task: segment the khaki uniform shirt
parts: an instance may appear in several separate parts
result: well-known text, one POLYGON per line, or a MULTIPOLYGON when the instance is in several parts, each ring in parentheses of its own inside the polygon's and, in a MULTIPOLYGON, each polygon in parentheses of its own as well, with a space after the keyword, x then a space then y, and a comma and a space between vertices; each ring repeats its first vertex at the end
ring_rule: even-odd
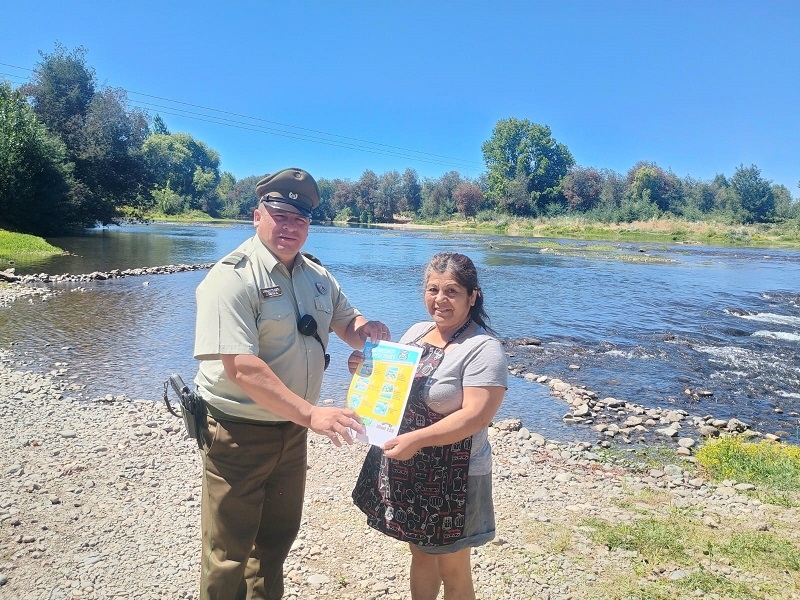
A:
POLYGON ((301 255, 297 257, 291 274, 262 243, 256 235, 238 247, 236 251, 214 265, 196 290, 197 312, 194 357, 201 362, 195 381, 199 393, 209 406, 209 413, 218 418, 251 421, 280 421, 284 419, 255 404, 240 387, 227 378, 220 358, 220 354, 251 354, 259 356, 293 392, 313 404, 318 403, 324 369, 324 351, 315 337, 302 335, 297 329, 298 320, 305 314, 311 314, 318 324, 317 332, 327 349, 331 325, 345 325, 360 314, 351 304, 332 275, 323 267, 301 255))

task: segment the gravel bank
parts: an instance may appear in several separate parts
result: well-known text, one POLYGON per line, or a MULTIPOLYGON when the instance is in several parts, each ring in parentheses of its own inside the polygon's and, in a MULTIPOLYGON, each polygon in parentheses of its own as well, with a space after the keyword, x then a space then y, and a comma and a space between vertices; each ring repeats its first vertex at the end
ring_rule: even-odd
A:
MULTIPOLYGON (((67 368, 40 375, 23 371, 13 355, 0 350, 0 411, 7 433, 0 440, 0 599, 32 600, 77 598, 157 600, 197 598, 199 539, 200 461, 194 441, 186 439, 180 422, 168 413, 158 398, 101 397, 92 401, 76 400, 67 368)), ((620 464, 602 462, 591 443, 555 443, 511 420, 500 422, 490 431, 495 462, 494 477, 498 539, 473 552, 474 575, 480 599, 543 598, 554 600, 612 597, 615 581, 628 576, 646 581, 679 579, 690 575, 679 568, 649 571, 635 551, 612 551, 592 541, 585 520, 592 517, 613 523, 629 523, 643 516, 662 517, 677 509, 701 526, 720 531, 793 530, 800 516, 798 509, 764 504, 746 495, 749 487, 731 482, 713 486, 695 475, 689 462, 637 473, 620 464)), ((286 564, 286 599, 327 598, 359 600, 407 598, 408 551, 406 547, 367 528, 362 514, 352 505, 350 494, 367 447, 361 443, 340 449, 314 434, 310 435, 307 497, 302 531, 286 564)), ((797 572, 787 572, 780 582, 738 570, 711 556, 702 563, 706 571, 758 589, 763 586, 782 591, 759 597, 800 598, 797 572)), ((723 598, 695 593, 689 597, 723 598)))

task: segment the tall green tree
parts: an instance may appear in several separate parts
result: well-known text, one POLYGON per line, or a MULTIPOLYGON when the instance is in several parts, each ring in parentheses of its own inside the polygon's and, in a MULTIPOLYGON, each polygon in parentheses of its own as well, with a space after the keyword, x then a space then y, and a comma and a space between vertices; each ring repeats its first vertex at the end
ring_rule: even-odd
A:
POLYGON ((759 168, 755 164, 748 167, 739 165, 731 179, 731 187, 738 197, 744 212, 745 222, 751 223, 756 222, 762 222, 774 216, 775 206, 775 198, 770 182, 762 178, 759 168))
POLYGON ((654 163, 641 161, 629 170, 627 178, 629 196, 629 200, 635 203, 647 203, 652 202, 661 211, 679 214, 683 200, 681 184, 677 177, 672 172, 666 172, 654 163))
POLYGON ((367 169, 362 174, 358 181, 354 185, 353 189, 355 204, 356 214, 359 218, 359 222, 364 223, 370 223, 376 220, 375 209, 375 201, 378 185, 378 177, 374 171, 367 169))
POLYGON ((358 222, 359 218, 359 210, 357 206, 357 200, 358 192, 357 185, 349 181, 336 178, 333 182, 333 192, 330 198, 330 207, 332 215, 337 219, 342 220, 352 220, 358 222))
POLYGON ((422 202, 422 187, 420 183, 418 174, 415 169, 407 168, 404 172, 402 178, 402 197, 398 205, 398 210, 402 212, 410 212, 414 213, 419 210, 422 202))
POLYGON ((80 212, 79 192, 76 188, 72 173, 72 165, 66 161, 66 148, 59 137, 50 133, 38 120, 23 96, 3 82, 0 86, 0 225, 11 230, 38 235, 55 235, 86 224, 80 212))
POLYGON ((39 51, 41 59, 34 71, 31 81, 21 87, 21 92, 30 98, 34 111, 41 122, 62 139, 69 149, 77 144, 81 129, 96 89, 96 74, 86 63, 87 50, 80 46, 69 53, 63 44, 56 43, 54 52, 50 54, 39 51))
POLYGON ((783 185, 773 185, 772 189, 775 200, 775 216, 780 219, 795 219, 800 218, 800 202, 795 202, 792 197, 789 189, 783 185))
POLYGON ((170 135, 152 134, 142 144, 142 155, 153 185, 160 189, 168 189, 184 199, 186 204, 184 208, 200 210, 217 215, 222 207, 222 203, 217 193, 217 186, 220 180, 219 168, 220 158, 218 153, 187 133, 175 133, 170 135))
POLYGON ((152 128, 152 132, 156 134, 165 135, 169 135, 170 132, 162 118, 159 114, 156 114, 153 119, 152 128))
POLYGON ((147 174, 141 150, 142 145, 149 133, 148 119, 142 111, 128 109, 126 92, 122 89, 108 88, 96 93, 91 100, 74 152, 76 177, 90 190, 91 200, 84 209, 102 224, 112 223, 116 218, 118 208, 122 205, 134 205, 146 194, 147 174))
POLYGON ((255 192, 256 184, 262 178, 259 176, 250 176, 235 182, 233 186, 223 198, 223 207, 220 213, 226 218, 252 219, 253 211, 257 204, 257 198, 255 192))
POLYGON ((29 98, 34 111, 41 122, 65 144, 68 161, 74 164, 74 176, 78 187, 82 190, 80 211, 88 222, 106 224, 115 222, 120 205, 135 204, 142 194, 146 178, 140 150, 142 143, 149 133, 148 118, 140 111, 128 109, 126 93, 120 89, 97 90, 95 73, 86 63, 86 48, 80 47, 69 53, 62 44, 57 44, 52 54, 40 52, 41 60, 37 65, 30 82, 21 87, 22 92, 29 98))
POLYGON ((378 177, 375 196, 374 197, 374 215, 377 222, 391 223, 402 198, 402 180, 399 171, 389 171, 378 177))
POLYGON ((488 170, 487 183, 487 196, 501 207, 515 214, 534 215, 543 212, 545 204, 561 201, 560 182, 575 161, 567 147, 552 139, 550 127, 533 123, 526 119, 509 118, 498 122, 495 126, 491 138, 482 145, 484 160, 488 170))

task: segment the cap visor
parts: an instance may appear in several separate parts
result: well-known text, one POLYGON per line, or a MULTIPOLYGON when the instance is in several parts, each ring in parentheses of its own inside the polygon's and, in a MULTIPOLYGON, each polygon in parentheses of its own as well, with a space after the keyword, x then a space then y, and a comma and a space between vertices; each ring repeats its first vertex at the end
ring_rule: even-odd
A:
POLYGON ((288 202, 274 199, 268 200, 261 200, 264 205, 275 209, 298 214, 306 218, 311 219, 311 211, 288 202))

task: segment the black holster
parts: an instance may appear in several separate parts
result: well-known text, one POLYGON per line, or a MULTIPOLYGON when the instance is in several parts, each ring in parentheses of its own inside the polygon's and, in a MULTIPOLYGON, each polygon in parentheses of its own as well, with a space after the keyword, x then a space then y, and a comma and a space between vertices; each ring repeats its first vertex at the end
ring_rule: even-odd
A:
POLYGON ((206 405, 201 396, 189 389, 178 374, 172 374, 169 379, 164 385, 164 400, 170 413, 177 417, 182 417, 188 436, 197 441, 199 448, 203 449, 203 439, 202 432, 207 426, 207 410, 206 405), (179 415, 169 401, 167 393, 168 385, 172 387, 179 399, 181 414, 179 415))

